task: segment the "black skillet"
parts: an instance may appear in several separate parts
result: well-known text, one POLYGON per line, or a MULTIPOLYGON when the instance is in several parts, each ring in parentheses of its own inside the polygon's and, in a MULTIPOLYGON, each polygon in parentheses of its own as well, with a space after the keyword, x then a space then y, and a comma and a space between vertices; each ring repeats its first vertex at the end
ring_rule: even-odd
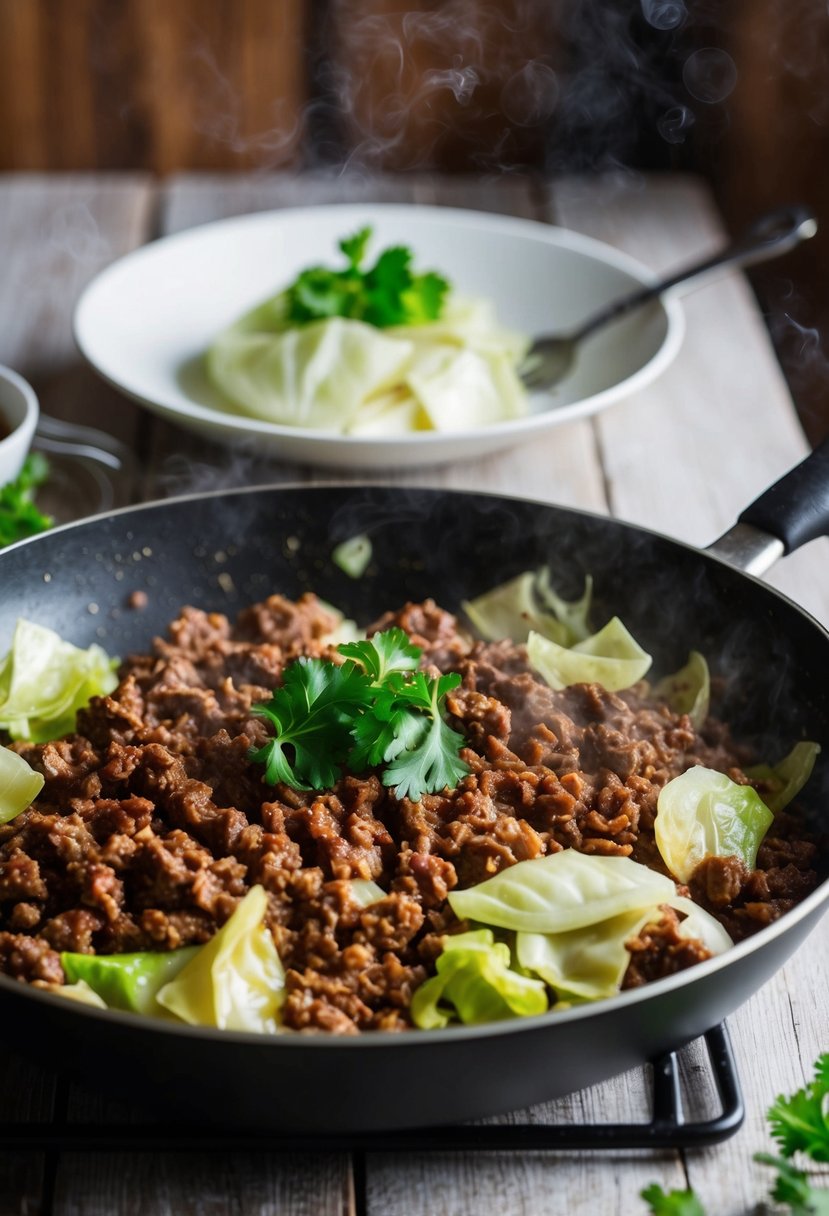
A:
MULTIPOLYGON (((757 571, 780 554, 826 532, 829 521, 829 446, 825 446, 746 511, 738 526, 707 553, 620 522, 534 502, 471 494, 375 487, 260 489, 163 502, 60 529, 0 553, 0 644, 5 647, 18 615, 49 625, 80 646, 98 640, 114 655, 142 649, 186 603, 229 613, 276 590, 292 597, 309 587, 365 624, 386 608, 430 595, 449 608, 522 570, 548 562, 563 593, 579 593, 585 571, 596 578, 596 622, 616 612, 656 657, 655 674, 677 668, 695 647, 729 680, 719 711, 766 757, 779 758, 799 737, 817 740, 825 748, 802 801, 804 817, 825 832, 829 779, 829 634, 796 605, 717 555, 725 553, 757 571), (371 536, 374 558, 363 579, 350 580, 330 562, 335 543, 363 531, 371 536), (147 592, 145 611, 127 608, 132 590, 147 592)), ((0 976, 0 1013, 4 1040, 113 1095, 141 1100, 166 1118, 191 1117, 295 1131, 351 1131, 448 1123, 526 1106, 607 1078, 694 1038, 730 1013, 762 985, 805 938, 829 904, 829 880, 794 910, 735 949, 677 976, 590 1006, 487 1026, 342 1037, 287 1035, 270 1038, 187 1027, 79 1006, 0 976)))

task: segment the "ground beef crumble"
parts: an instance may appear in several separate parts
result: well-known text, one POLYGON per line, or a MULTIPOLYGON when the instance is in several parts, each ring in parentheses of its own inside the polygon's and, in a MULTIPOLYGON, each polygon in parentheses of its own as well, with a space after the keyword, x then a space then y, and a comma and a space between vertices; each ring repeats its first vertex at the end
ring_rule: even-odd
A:
MULTIPOLYGON (((266 739, 266 727, 250 710, 279 683, 284 666, 299 656, 330 657, 334 616, 313 595, 293 603, 277 595, 243 611, 236 621, 187 607, 151 651, 124 661, 116 690, 79 713, 76 735, 54 743, 13 745, 46 780, 37 804, 0 829, 0 970, 23 981, 62 983, 61 951, 165 950, 209 940, 253 883, 268 891, 268 923, 286 970, 285 1024, 293 1029, 341 1032, 406 1029, 411 994, 432 970, 443 933, 460 928, 445 898, 452 889, 478 883, 513 863, 570 848, 593 854, 626 856, 664 870, 652 836, 657 797, 664 784, 696 762, 720 769, 743 783, 745 756, 717 722, 696 733, 689 720, 648 699, 645 685, 616 694, 590 684, 553 692, 529 670, 523 646, 473 643, 459 630, 455 618, 428 600, 385 615, 372 629, 400 625, 423 651, 424 667, 460 673, 462 683, 446 697, 451 724, 464 735, 470 772, 455 789, 399 802, 375 775, 344 776, 333 790, 312 793, 265 785, 247 753, 266 739), (388 894, 365 908, 351 897, 351 878, 374 879, 388 894)), ((781 814, 751 873, 734 859, 707 859, 688 883, 692 896, 740 938, 776 918, 816 886, 815 847, 798 839, 793 819, 781 814)), ((678 914, 668 907, 632 941, 626 989, 693 965, 708 954, 700 942, 680 936, 678 914)))

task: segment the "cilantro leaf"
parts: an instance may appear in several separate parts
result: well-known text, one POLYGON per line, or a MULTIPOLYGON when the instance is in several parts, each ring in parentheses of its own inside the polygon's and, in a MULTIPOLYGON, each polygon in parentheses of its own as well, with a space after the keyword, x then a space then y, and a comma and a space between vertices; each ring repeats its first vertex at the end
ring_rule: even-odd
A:
POLYGON ((49 470, 48 461, 39 453, 30 453, 16 479, 0 488, 0 547, 47 530, 52 524, 52 518, 41 513, 34 502, 34 491, 46 480, 49 470))
POLYGON ((770 1193, 775 1202, 789 1204, 791 1216, 829 1216, 829 1189, 812 1187, 806 1174, 792 1165, 789 1161, 774 1157, 768 1154, 759 1153, 754 1155, 755 1161, 772 1166, 778 1171, 778 1177, 770 1193))
POLYGON ((254 707, 253 712, 269 720, 275 736, 249 756, 265 766, 264 780, 271 785, 280 781, 298 789, 322 789, 335 785, 345 761, 355 773, 389 764, 382 778, 386 785, 397 785, 396 795, 418 801, 424 792, 436 792, 454 783, 469 770, 458 754, 465 740, 443 720, 441 706, 447 692, 461 681, 456 672, 433 678, 416 669, 422 653, 402 629, 394 627, 365 641, 342 644, 337 648, 346 660, 342 666, 320 659, 301 659, 285 669, 282 687, 276 690, 269 702, 254 707))
POLYGON ((362 321, 380 328, 398 325, 422 324, 440 317, 450 284, 433 270, 417 275, 412 271, 413 253, 408 247, 395 246, 382 251, 372 267, 363 269, 367 245, 373 232, 369 226, 338 242, 348 264, 341 271, 318 265, 303 270, 285 291, 285 317, 288 324, 299 325, 338 316, 362 321))
POLYGON ((649 1204, 652 1216, 706 1216, 704 1208, 695 1194, 692 1190, 676 1190, 666 1193, 659 1184, 653 1184, 641 1191, 641 1197, 649 1204))
POLYGON ((374 635, 371 639, 340 644, 337 649, 339 653, 361 664, 374 683, 380 685, 393 672, 416 671, 422 651, 411 642, 405 631, 398 627, 393 627, 388 630, 374 635))
POLYGON ((364 258, 367 245, 372 235, 372 230, 369 225, 360 230, 351 237, 342 239, 338 244, 339 248, 346 257, 352 269, 357 271, 364 258))
POLYGON ((351 746, 351 727, 368 694, 369 682, 363 672, 350 662, 341 666, 322 660, 299 659, 285 669, 282 687, 275 691, 270 702, 253 707, 253 712, 268 719, 276 731, 275 737, 261 748, 252 752, 250 758, 265 765, 264 780, 271 785, 281 781, 297 789, 323 789, 334 785, 339 776, 339 767, 346 758, 351 746))
POLYGON ((429 680, 423 672, 416 672, 411 681, 403 685, 401 676, 391 676, 389 683, 399 697, 404 695, 407 701, 426 712, 428 727, 421 733, 415 746, 399 751, 383 775, 384 784, 395 787, 395 796, 400 799, 407 797, 416 803, 425 792, 438 792, 448 786, 454 786, 469 770, 465 762, 460 759, 458 752, 464 741, 462 736, 450 728, 441 715, 440 704, 448 691, 460 683, 460 675, 453 673, 429 680))
POLYGON ((829 1162, 829 1053, 824 1053, 815 1064, 815 1077, 809 1084, 788 1098, 779 1095, 770 1108, 767 1115, 773 1137, 777 1140, 784 1157, 790 1157, 799 1150, 818 1162, 829 1162))

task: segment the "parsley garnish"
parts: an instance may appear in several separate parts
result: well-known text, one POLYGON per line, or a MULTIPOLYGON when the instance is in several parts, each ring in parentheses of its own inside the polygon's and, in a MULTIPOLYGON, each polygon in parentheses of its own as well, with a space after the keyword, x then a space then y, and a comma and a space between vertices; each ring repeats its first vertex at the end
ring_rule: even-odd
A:
MULTIPOLYGON (((777 1169, 777 1178, 769 1196, 777 1202, 788 1205, 790 1216, 829 1216, 829 1190, 812 1186, 806 1173, 792 1164, 789 1158, 799 1151, 816 1162, 829 1162, 829 1053, 824 1053, 816 1062, 814 1080, 790 1097, 779 1096, 766 1113, 772 1136, 779 1142, 782 1158, 763 1153, 755 1154, 754 1160, 777 1169)), ((641 1192, 654 1216, 705 1216, 705 1211, 693 1191, 673 1191, 666 1194, 659 1185, 653 1184, 641 1192)))
POLYGON ((300 325, 333 317, 356 319, 380 328, 398 325, 415 325, 439 319, 449 287, 447 280, 433 271, 415 275, 411 268, 413 252, 399 245, 382 251, 371 268, 364 269, 363 264, 372 229, 367 227, 338 243, 348 265, 340 271, 318 266, 303 270, 285 292, 286 308, 285 318, 289 324, 300 325))
POLYGON ((448 726, 442 715, 445 694, 461 682, 457 672, 432 678, 417 669, 422 651, 396 626, 365 641, 340 644, 338 651, 347 661, 341 665, 318 659, 301 659, 286 668, 283 683, 268 703, 254 707, 254 712, 269 719, 276 736, 251 754, 251 759, 265 765, 264 780, 270 784, 280 781, 296 789, 326 789, 337 781, 343 764, 355 772, 388 764, 381 777, 385 785, 395 787, 396 797, 419 801, 424 793, 433 793, 454 785, 470 770, 458 755, 464 738, 448 726))
POLYGON ((34 502, 34 491, 46 480, 49 471, 48 462, 40 453, 31 453, 26 459, 17 479, 0 488, 0 546, 4 546, 47 530, 52 524, 52 519, 39 511, 34 502))

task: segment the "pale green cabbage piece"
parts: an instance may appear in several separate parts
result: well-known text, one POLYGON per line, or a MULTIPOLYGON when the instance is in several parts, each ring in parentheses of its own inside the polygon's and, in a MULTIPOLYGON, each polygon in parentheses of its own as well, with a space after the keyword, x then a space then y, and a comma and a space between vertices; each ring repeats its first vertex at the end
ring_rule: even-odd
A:
MULTIPOLYGON (((663 915, 659 905, 643 910, 635 909, 600 922, 567 932, 554 934, 516 933, 516 954, 522 968, 543 978, 556 992, 560 999, 594 1000, 609 997, 618 992, 631 958, 625 944, 648 924, 658 922, 663 915)), ((700 939, 714 956, 734 945, 730 937, 714 917, 685 897, 671 895, 661 902, 683 912, 686 918, 679 923, 680 936, 700 939)))
POLYGON ((714 956, 720 954, 733 946, 733 940, 718 920, 704 909, 687 897, 677 895, 666 902, 672 907, 684 913, 686 918, 680 922, 679 932, 682 937, 699 939, 714 956))
POLYGON ((676 893, 673 880, 626 857, 583 854, 574 849, 564 849, 558 853, 517 863, 472 888, 449 893, 448 901, 458 917, 505 929, 534 933, 561 933, 604 921, 630 911, 647 909, 666 901, 676 893))
POLYGON ((153 1016, 165 1015, 167 1011, 157 1004, 157 995, 160 989, 178 975, 181 971, 199 952, 199 947, 191 946, 164 952, 135 952, 107 955, 61 952, 61 963, 66 977, 72 986, 83 985, 94 991, 107 1008, 130 1011, 153 1016))
POLYGON ((296 327, 285 325, 285 295, 279 295, 251 310, 217 337, 206 355, 207 376, 228 402, 243 412, 269 422, 371 437, 431 430, 454 431, 482 426, 527 413, 527 396, 516 370, 529 341, 499 325, 489 302, 450 297, 440 322, 380 329, 357 320, 335 317, 296 327))
POLYGON ((371 539, 365 534, 358 534, 347 539, 336 546, 332 552, 331 559, 334 564, 350 577, 356 579, 361 578, 370 563, 373 549, 371 539))
POLYGON ((116 686, 115 664, 101 647, 95 644, 83 650, 63 640, 52 630, 21 618, 17 623, 10 651, 0 663, 0 726, 8 731, 13 738, 43 742, 58 738, 74 729, 76 712, 87 705, 93 696, 109 694, 116 686))
POLYGON ((524 976, 510 969, 510 949, 505 943, 495 943, 492 931, 483 929, 443 938, 443 951, 436 961, 437 974, 414 991, 411 1003, 411 1019, 421 1030, 445 1027, 454 1013, 460 1021, 469 1024, 484 1023, 517 1016, 529 1016, 545 1012, 549 1005, 543 981, 524 976))
POLYGON ((221 334, 207 353, 207 369, 210 379, 231 402, 248 414, 269 422, 344 433, 355 419, 363 403, 374 394, 389 389, 401 379, 414 351, 410 342, 394 338, 363 322, 337 317, 273 333, 255 327, 264 314, 259 308, 221 334))
POLYGON ((354 900, 362 907, 366 907, 385 898, 387 893, 375 882, 369 879, 351 879, 351 893, 354 900))
POLYGON ((239 904, 230 918, 212 939, 206 943, 176 977, 157 992, 158 1003, 189 1024, 274 1034, 278 1029, 279 1013, 284 994, 284 972, 270 932, 263 922, 267 906, 267 894, 262 886, 253 886, 239 904))
POLYGON ((745 769, 746 775, 752 779, 763 783, 763 790, 761 796, 766 805, 775 813, 785 808, 804 786, 811 775, 817 756, 821 750, 820 745, 810 741, 801 741, 796 743, 790 752, 773 766, 762 764, 745 769))
POLYGON ((663 678, 654 687, 654 694, 667 702, 676 713, 687 714, 696 729, 700 729, 708 714, 710 699, 710 675, 707 661, 700 652, 691 651, 686 664, 676 672, 663 678))
POLYGON ((551 934, 518 932, 516 936, 516 954, 522 968, 539 976, 558 993, 586 1000, 595 1000, 614 995, 618 991, 631 957, 624 944, 654 917, 654 908, 645 910, 635 909, 597 923, 566 932, 551 934))
POLYGON ((108 1008, 105 1002, 86 982, 82 980, 70 985, 52 984, 44 985, 45 989, 72 1001, 104 1009, 108 1008))
POLYGON ((568 636, 564 645, 572 645, 586 640, 590 635, 589 618, 592 604, 593 580, 591 575, 585 575, 584 590, 582 595, 577 601, 566 601, 552 587, 549 566, 539 568, 536 578, 536 592, 540 600, 566 629, 568 636))
POLYGON ((44 776, 32 769, 22 757, 4 747, 0 747, 0 823, 6 823, 11 821, 31 804, 44 785, 44 776))
POLYGON ((644 676, 650 667, 652 659, 639 645, 618 617, 614 617, 602 630, 569 648, 560 645, 534 631, 530 632, 527 642, 528 657, 531 664, 552 688, 559 689, 578 683, 598 683, 611 692, 630 687, 644 676))
POLYGON ((750 869, 755 868, 758 849, 773 820, 773 814, 751 786, 737 784, 724 774, 701 766, 695 766, 665 785, 659 794, 654 829, 657 846, 667 868, 682 882, 687 882, 698 864, 707 856, 736 856, 750 869))
POLYGON ((551 587, 549 567, 542 567, 537 571, 526 571, 470 601, 463 601, 462 606, 471 623, 486 640, 493 641, 509 638, 518 643, 525 642, 532 630, 564 647, 571 646, 588 636, 587 618, 592 600, 592 577, 586 576, 584 593, 578 601, 565 601, 551 587))

